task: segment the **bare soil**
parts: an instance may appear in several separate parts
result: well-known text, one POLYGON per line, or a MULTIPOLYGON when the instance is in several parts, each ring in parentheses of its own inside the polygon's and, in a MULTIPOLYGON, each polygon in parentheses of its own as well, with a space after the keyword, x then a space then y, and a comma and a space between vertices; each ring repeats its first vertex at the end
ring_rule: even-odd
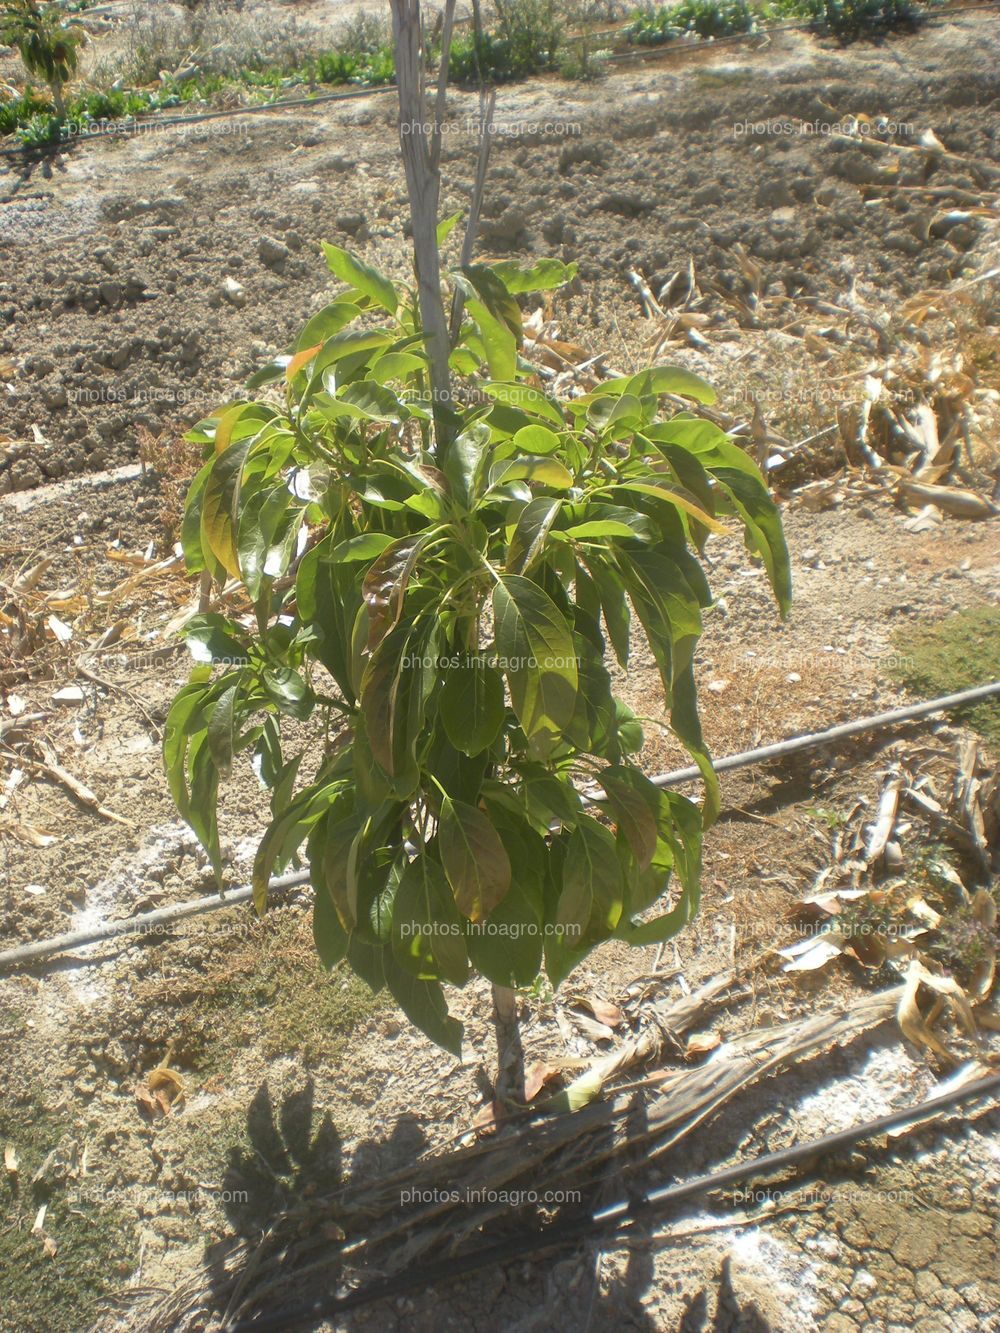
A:
MULTIPOLYGON (((15 789, 17 820, 57 839, 44 848, 0 838, 0 949, 210 893, 204 859, 176 818, 162 776, 157 731, 188 664, 158 633, 194 592, 176 571, 126 592, 110 612, 98 599, 133 572, 117 556, 169 549, 171 462, 179 428, 213 408, 329 298, 318 241, 353 245, 397 278, 406 277, 405 202, 390 96, 245 117, 247 132, 97 141, 0 177, 0 493, 0 582, 48 555, 45 588, 85 590, 95 626, 120 618, 125 657, 94 657, 96 680, 75 673, 76 645, 40 652, 35 670, 10 681, 62 761, 123 823, 83 808, 61 784, 34 778, 15 789), (66 707, 51 694, 76 678, 86 697, 66 707), (152 436, 157 467, 142 475, 134 462, 152 436), (227 276, 241 283, 245 305, 225 296, 227 276)), ((985 273, 997 244, 995 219, 977 213, 936 233, 903 185, 984 189, 980 166, 999 172, 995 14, 964 14, 912 35, 843 49, 799 34, 619 73, 586 88, 547 80, 501 91, 498 112, 512 132, 496 141, 483 242, 488 254, 557 254, 580 261, 580 282, 554 304, 562 332, 625 370, 643 364, 651 334, 626 275, 638 268, 655 291, 688 267, 717 300, 704 347, 680 342, 668 353, 716 382, 734 416, 757 394, 776 433, 793 440, 829 425, 842 401, 856 401, 868 354, 858 343, 820 358, 793 325, 812 300, 892 310, 914 293, 985 273), (754 137, 733 126, 795 116, 828 123, 863 114, 933 131, 952 154, 935 163, 863 152, 827 134, 754 137)), ((486 1101, 493 1057, 488 988, 479 982, 450 997, 467 1030, 462 1063, 429 1045, 391 1006, 314 962, 305 893, 291 892, 265 920, 225 911, 164 935, 90 947, 66 961, 0 978, 3 1065, 0 1140, 17 1146, 23 1165, 2 1184, 11 1267, 0 1314, 2 1330, 114 1329, 97 1296, 178 1282, 224 1236, 253 1236, 290 1192, 330 1188, 343 1174, 384 1170, 468 1131, 486 1101), (166 1059, 184 1080, 185 1101, 164 1118, 144 1119, 134 1088, 166 1059), (55 1257, 46 1257, 25 1201, 45 1198, 55 1257)), ((521 1329, 926 1330, 999 1329, 996 1112, 944 1134, 938 1127, 864 1149, 812 1179, 772 1185, 773 1216, 751 1217, 763 1200, 719 1200, 658 1238, 500 1270, 350 1317, 336 1327, 521 1329)), ((708 543, 716 596, 698 659, 707 741, 722 755, 901 703, 893 668, 910 624, 998 601, 1000 524, 946 518, 927 532, 849 473, 820 513, 790 494, 782 500, 798 600, 781 625, 760 571, 726 538, 708 543)), ((828 812, 877 802, 886 765, 920 747, 951 755, 962 732, 940 720, 735 774, 724 782, 725 814, 707 838, 703 913, 665 955, 607 945, 578 968, 560 994, 521 997, 526 1060, 592 1059, 606 1049, 567 1021, 574 994, 618 1000, 635 975, 659 970, 664 990, 692 987, 728 966, 750 968, 752 998, 714 1025, 721 1039, 860 995, 874 980, 849 959, 797 977, 780 972, 772 950, 798 937, 788 913, 829 859, 828 812)), ((834 1129, 918 1098, 941 1072, 888 1028, 746 1095, 650 1175, 649 1185, 834 1129)), ((225 796, 230 883, 244 883, 266 808, 250 775, 225 796)), ((447 211, 462 207, 471 184, 471 138, 458 130, 446 141, 447 211)), ((639 656, 621 690, 637 712, 663 715, 656 672, 639 656)), ((642 762, 652 774, 684 762, 665 730, 650 724, 642 762)), ((983 287, 982 326, 1000 325, 996 285, 983 287)), ((987 407, 998 361, 985 356, 979 374, 987 407)), ((456 127, 474 112, 472 98, 449 97, 456 127)))

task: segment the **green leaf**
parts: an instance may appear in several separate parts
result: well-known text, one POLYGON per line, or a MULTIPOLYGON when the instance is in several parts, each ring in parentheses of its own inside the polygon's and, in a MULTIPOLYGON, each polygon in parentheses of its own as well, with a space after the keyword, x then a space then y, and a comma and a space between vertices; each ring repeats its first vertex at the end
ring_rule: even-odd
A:
POLYGON ((349 937, 339 921, 331 899, 322 883, 314 886, 314 900, 312 921, 314 941, 321 961, 327 969, 331 969, 347 956, 349 937))
POLYGON ((623 753, 629 755, 638 754, 644 743, 644 737, 642 728, 633 711, 616 698, 615 703, 615 723, 618 734, 620 747, 623 753))
POLYGON ((278 665, 271 667, 265 667, 261 674, 261 682, 269 699, 278 707, 279 711, 302 721, 309 717, 312 707, 312 695, 303 678, 294 668, 278 665))
POLYGON ((514 434, 512 442, 517 450, 523 453, 535 455, 543 455, 555 452, 561 448, 562 443, 559 436, 545 426, 529 425, 521 428, 514 434))
POLYGON ((630 526, 616 520, 590 520, 562 529, 566 536, 576 539, 587 539, 620 537, 634 539, 636 534, 630 526))
POLYGON ((550 456, 516 458, 500 462, 492 469, 491 484, 495 485, 521 479, 529 480, 558 489, 569 489, 573 484, 573 476, 559 460, 550 456))
POLYGON ((234 684, 220 695, 212 711, 207 730, 207 739, 213 762, 221 777, 228 777, 231 771, 234 743, 235 708, 240 685, 234 684))
POLYGON ((466 509, 471 508, 478 497, 489 456, 490 434, 488 427, 481 423, 477 423, 459 435, 449 444, 444 463, 444 473, 450 485, 453 498, 466 509))
POLYGON ((437 246, 441 247, 451 232, 461 219, 463 215, 460 210, 443 219, 437 224, 436 233, 437 246))
POLYGON ((706 405, 712 405, 716 400, 716 392, 710 384, 699 376, 683 368, 670 366, 655 366, 640 372, 629 380, 625 392, 640 398, 652 394, 673 394, 687 397, 706 405))
POLYGON ((322 247, 329 270, 349 286, 357 289, 391 314, 395 314, 399 304, 397 292, 393 284, 379 272, 351 253, 324 241, 322 247))
POLYGON ((332 546, 324 560, 332 564, 340 563, 369 562, 378 557, 394 540, 390 534, 377 532, 366 532, 347 539, 332 546))
POLYGON ((361 705, 364 712, 368 741, 374 758, 391 782, 393 791, 401 797, 411 794, 420 776, 415 757, 415 747, 423 727, 426 704, 435 680, 434 627, 424 622, 404 622, 380 640, 365 669, 361 685, 361 705))
POLYGON ((567 842, 562 887, 556 918, 566 937, 576 947, 600 942, 612 933, 620 920, 624 900, 622 874, 614 839, 610 831, 590 816, 581 815, 567 842))
POLYGON ((434 1042, 457 1057, 461 1057, 463 1025, 449 1014, 442 987, 435 981, 421 980, 398 965, 386 950, 382 958, 386 985, 399 1006, 410 1020, 434 1042))
MULTIPOLYGON (((481 387, 498 403, 516 408, 525 413, 541 417, 561 429, 564 425, 563 417, 557 405, 538 390, 528 385, 505 382, 489 382, 481 387)), ((515 437, 515 443, 521 449, 539 453, 550 452, 559 446, 558 437, 549 445, 553 432, 535 426, 526 426, 515 437), (518 437, 522 432, 538 432, 544 446, 540 448, 534 448, 528 443, 521 443, 518 437)))
POLYGON ((490 271, 497 275, 511 294, 518 294, 553 290, 573 280, 578 270, 578 265, 574 262, 566 264, 551 258, 543 258, 524 270, 513 261, 500 261, 490 265, 490 271))
POLYGON ((542 552, 553 524, 561 509, 562 500, 545 497, 538 497, 528 502, 521 511, 509 542, 505 567, 511 574, 526 574, 542 552))
POLYGON ((391 390, 371 380, 362 380, 345 385, 338 390, 336 401, 351 408, 364 419, 374 421, 385 421, 397 424, 408 415, 407 410, 391 390))
POLYGON ((656 851, 658 836, 658 815, 660 808, 660 791, 637 769, 622 766, 605 769, 596 776, 607 797, 607 802, 620 831, 628 841, 640 870, 646 870, 651 864, 656 851))
POLYGON ((456 664, 450 662, 438 701, 438 713, 451 744, 465 755, 474 756, 489 748, 497 738, 505 716, 503 679, 497 671, 480 658, 465 656, 456 664))
POLYGON ((459 911, 470 921, 479 922, 499 904, 509 889, 511 882, 511 865, 502 841, 486 815, 477 808, 446 796, 442 801, 438 838, 443 868, 454 894, 459 911))
POLYGON ((360 308, 353 303, 342 301, 335 301, 319 311, 309 319, 296 340, 294 346, 296 352, 324 343, 338 333, 360 314, 360 308))
POLYGON ((489 815, 501 838, 511 863, 516 869, 510 888, 500 903, 481 923, 469 927, 466 941, 470 959, 475 967, 495 985, 513 987, 530 986, 541 969, 543 950, 544 888, 547 852, 544 841, 531 827, 523 813, 515 814, 507 808, 488 800, 489 815))
POLYGON ((558 742, 573 716, 576 700, 578 674, 571 629, 551 598, 536 584, 520 575, 502 574, 492 594, 497 652, 502 659, 514 709, 534 755, 546 757, 558 742))
POLYGON ((201 663, 244 665, 247 661, 247 649, 243 641, 243 632, 239 626, 217 613, 209 612, 193 616, 184 623, 180 630, 194 659, 201 663))
POLYGON ((385 385, 391 380, 401 380, 410 381, 416 372, 426 371, 427 361, 425 357, 409 352, 387 352, 376 361, 371 371, 371 378, 377 385, 385 385))
POLYGON ((424 980, 445 980, 461 987, 468 978, 468 961, 465 942, 465 924, 458 910, 448 882, 440 866, 425 849, 404 870, 394 899, 392 933, 394 955, 402 967, 424 980))

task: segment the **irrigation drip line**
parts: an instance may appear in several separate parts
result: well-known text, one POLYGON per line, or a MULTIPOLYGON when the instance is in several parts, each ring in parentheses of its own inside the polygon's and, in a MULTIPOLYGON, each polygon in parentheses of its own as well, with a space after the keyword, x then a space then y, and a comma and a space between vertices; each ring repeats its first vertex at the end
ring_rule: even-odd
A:
MULTIPOLYGON (((191 125, 217 119, 308 107, 343 100, 380 95, 397 91, 397 84, 390 83, 299 98, 284 99, 256 105, 158 119, 155 113, 141 119, 133 117, 109 122, 89 133, 74 136, 61 147, 108 137, 130 138, 154 129, 191 125)), ((679 54, 689 53, 766 38, 786 32, 811 30, 816 26, 813 18, 761 27, 752 32, 734 33, 715 38, 692 41, 677 40, 610 53, 604 60, 616 64, 632 61, 655 61, 679 54)), ((1000 6, 995 2, 950 6, 940 12, 920 14, 920 24, 939 25, 952 15, 973 12, 1000 12, 1000 6)), ((0 150, 0 156, 12 159, 40 156, 56 145, 43 147, 20 145, 0 150)), ((618 34, 619 28, 583 34, 572 34, 569 40, 581 42, 618 34)))
MULTIPOLYGON (((108 939, 132 934, 153 936, 160 933, 160 928, 182 919, 245 903, 252 898, 252 886, 243 886, 224 893, 210 895, 133 917, 107 923, 102 926, 33 943, 0 953, 0 970, 108 939)), ((269 892, 279 891, 309 882, 309 870, 300 870, 269 880, 269 892)))
MULTIPOLYGON (((154 935, 158 927, 189 917, 244 903, 252 898, 252 887, 243 886, 220 895, 211 895, 123 920, 110 922, 91 930, 72 933, 22 946, 0 953, 0 971, 69 950, 123 935, 154 935)), ((720 773, 781 757, 868 731, 970 704, 1000 694, 1000 681, 840 725, 818 733, 812 733, 713 761, 714 771, 720 773)), ((700 770, 694 766, 655 776, 651 781, 660 788, 674 786, 702 777, 700 770)), ((301 870, 271 879, 268 891, 278 891, 308 882, 309 871, 301 870)), ((593 805, 595 797, 583 794, 584 802, 593 805)))
POLYGON ((337 1313, 366 1306, 384 1298, 409 1294, 484 1268, 526 1259, 584 1240, 615 1239, 624 1226, 661 1213, 684 1202, 755 1177, 772 1175, 776 1172, 914 1122, 975 1098, 995 1097, 1000 1090, 1000 1072, 912 1106, 792 1147, 757 1157, 725 1169, 648 1192, 553 1226, 546 1232, 524 1231, 503 1241, 433 1263, 410 1267, 394 1277, 375 1281, 340 1296, 320 1299, 279 1313, 249 1319, 230 1326, 230 1333, 265 1333, 269 1330, 291 1330, 315 1326, 316 1322, 337 1313))
MULTIPOLYGON (((869 717, 837 725, 822 732, 808 734, 713 761, 713 769, 717 774, 796 753, 803 750, 847 738, 860 733, 899 722, 919 719, 931 714, 971 704, 1000 694, 1000 682, 995 682, 918 704, 907 706, 869 717)), ((654 784, 661 787, 670 787, 701 777, 701 772, 695 765, 651 778, 654 784)))

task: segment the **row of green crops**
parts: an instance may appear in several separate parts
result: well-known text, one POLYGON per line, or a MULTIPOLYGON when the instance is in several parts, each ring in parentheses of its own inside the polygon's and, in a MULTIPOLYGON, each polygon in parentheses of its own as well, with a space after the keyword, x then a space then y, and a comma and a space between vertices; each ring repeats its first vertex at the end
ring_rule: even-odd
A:
MULTIPOLYGON (((297 68, 246 68, 236 76, 206 75, 180 83, 167 82, 161 87, 92 91, 67 100, 65 121, 55 114, 49 94, 29 86, 23 94, 0 104, 0 137, 16 134, 26 146, 45 146, 91 131, 103 122, 117 122, 163 110, 207 102, 225 92, 239 91, 253 101, 268 100, 293 87, 385 86, 395 79, 392 47, 384 45, 371 50, 324 51, 297 68)), ((636 9, 625 33, 630 44, 656 45, 689 35, 707 39, 753 31, 767 22, 804 19, 844 37, 911 23, 923 11, 911 0, 715 0, 682 0, 676 5, 636 9)), ((568 68, 564 60, 569 47, 565 27, 539 20, 533 9, 529 19, 510 25, 510 30, 455 36, 449 59, 449 81, 459 86, 509 82, 551 70, 568 68)))
POLYGON ((709 39, 754 31, 766 24, 780 21, 803 20, 843 37, 856 37, 867 31, 912 24, 921 16, 921 7, 910 0, 762 0, 758 4, 744 0, 681 0, 679 4, 657 7, 650 5, 636 10, 626 31, 630 42, 640 45, 656 45, 690 35, 709 39))
POLYGON ((147 114, 207 102, 225 92, 239 91, 255 102, 270 100, 289 88, 328 86, 378 86, 394 82, 394 55, 388 46, 372 52, 356 53, 324 52, 297 69, 245 69, 236 76, 209 75, 179 83, 165 82, 161 88, 90 91, 66 100, 66 119, 56 116, 49 94, 29 86, 22 95, 0 104, 0 136, 16 134, 27 147, 53 144, 76 135, 84 135, 105 122, 116 122, 147 114))

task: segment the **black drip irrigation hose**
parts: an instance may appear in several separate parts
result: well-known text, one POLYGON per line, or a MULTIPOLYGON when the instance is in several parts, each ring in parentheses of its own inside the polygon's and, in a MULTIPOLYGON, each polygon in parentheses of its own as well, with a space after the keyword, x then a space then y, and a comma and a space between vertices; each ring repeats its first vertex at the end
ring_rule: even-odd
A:
POLYGON ((780 1170, 832 1152, 980 1097, 995 1098, 1000 1089, 1000 1072, 918 1104, 789 1148, 757 1157, 734 1166, 642 1194, 637 1198, 625 1199, 587 1215, 556 1224, 544 1232, 526 1232, 497 1243, 432 1263, 409 1268, 394 1277, 374 1281, 354 1290, 228 1326, 231 1333, 265 1333, 310 1327, 334 1314, 366 1306, 386 1298, 409 1294, 488 1267, 526 1259, 585 1240, 615 1240, 625 1225, 662 1214, 667 1209, 753 1177, 771 1175, 780 1170))
MULTIPOLYGON (((172 117, 160 118, 154 113, 142 118, 131 117, 109 122, 90 132, 74 136, 65 143, 41 146, 21 145, 0 149, 0 156, 12 159, 41 157, 57 148, 107 137, 128 138, 153 130, 196 124, 211 120, 290 109, 307 108, 325 103, 396 92, 396 83, 389 83, 299 98, 286 99, 255 105, 172 117)), ((815 18, 768 25, 752 31, 693 41, 677 40, 647 45, 638 45, 636 49, 614 52, 605 57, 608 63, 619 64, 637 61, 649 61, 767 38, 784 32, 817 30, 815 18)), ((936 12, 930 10, 915 14, 914 26, 944 23, 951 15, 973 12, 1000 12, 1000 3, 950 5, 936 12)), ((619 33, 618 28, 587 34, 573 34, 570 41, 581 42, 619 33)))
MULTIPOLYGON (((0 971, 49 957, 54 954, 124 935, 154 936, 164 926, 181 919, 244 903, 252 898, 252 887, 243 886, 225 893, 211 895, 134 917, 106 923, 89 931, 77 932, 20 946, 0 953, 0 971)), ((720 773, 783 757, 883 727, 920 719, 935 713, 970 705, 1000 694, 999 681, 938 698, 841 724, 822 732, 808 734, 713 761, 714 772, 720 773)), ((660 787, 671 787, 703 777, 698 767, 693 766, 652 777, 651 782, 660 787)), ((269 893, 309 882, 309 870, 300 870, 269 880, 269 893)), ((580 793, 587 804, 594 804, 594 795, 580 793)))

